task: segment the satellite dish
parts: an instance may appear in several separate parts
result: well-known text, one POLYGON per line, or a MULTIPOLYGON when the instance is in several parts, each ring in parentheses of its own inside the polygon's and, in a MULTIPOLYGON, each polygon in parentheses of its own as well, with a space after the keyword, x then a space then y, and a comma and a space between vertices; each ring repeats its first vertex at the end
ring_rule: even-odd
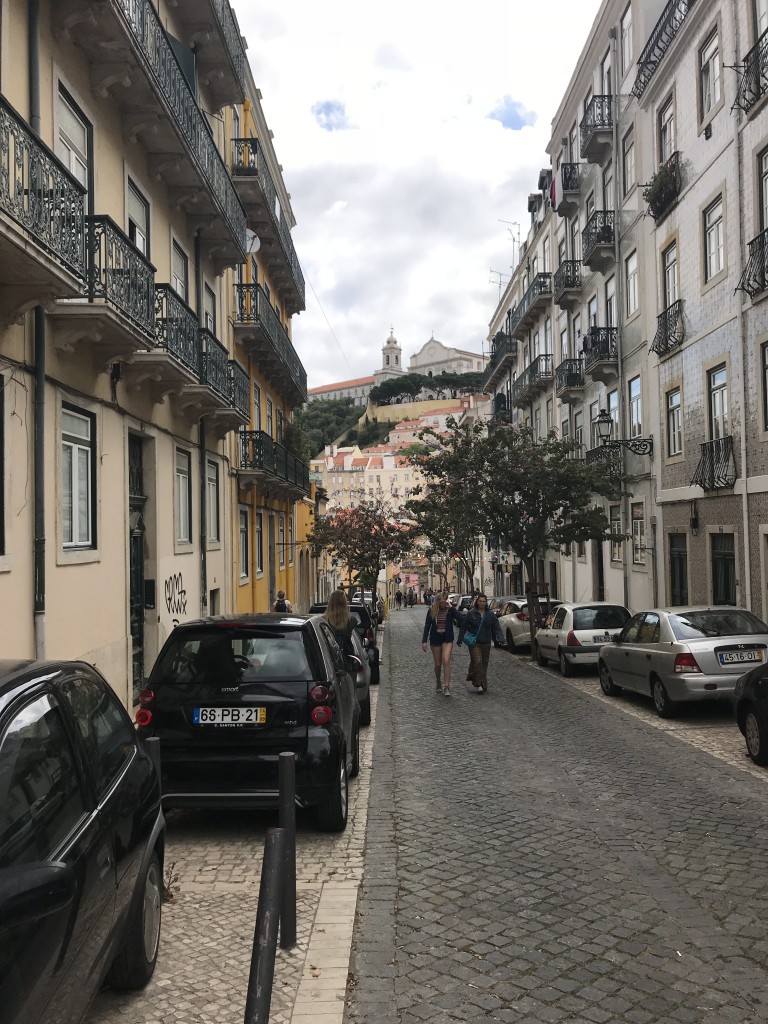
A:
POLYGON ((247 248, 247 252, 250 256, 256 253, 260 250, 261 241, 258 235, 250 229, 246 228, 247 248))

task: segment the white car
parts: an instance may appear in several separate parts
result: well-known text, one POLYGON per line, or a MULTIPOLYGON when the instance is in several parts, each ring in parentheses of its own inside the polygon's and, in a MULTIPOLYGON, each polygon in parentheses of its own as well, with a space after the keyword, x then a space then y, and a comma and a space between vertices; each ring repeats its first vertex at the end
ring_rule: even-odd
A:
POLYGON ((539 665, 544 666, 550 661, 558 661, 562 676, 570 676, 576 666, 588 666, 596 668, 601 647, 611 642, 613 636, 621 631, 630 617, 630 611, 624 606, 606 602, 586 602, 582 603, 563 603, 555 611, 550 624, 542 627, 537 631, 533 653, 539 665))
MULTIPOLYGON (((523 597, 522 599, 508 600, 500 609, 499 624, 505 637, 508 649, 513 652, 524 647, 530 647, 530 619, 528 601, 523 597)), ((547 616, 548 611, 546 599, 541 599, 541 620, 547 616)), ((552 601, 549 605, 549 611, 553 613, 560 602, 552 601)))

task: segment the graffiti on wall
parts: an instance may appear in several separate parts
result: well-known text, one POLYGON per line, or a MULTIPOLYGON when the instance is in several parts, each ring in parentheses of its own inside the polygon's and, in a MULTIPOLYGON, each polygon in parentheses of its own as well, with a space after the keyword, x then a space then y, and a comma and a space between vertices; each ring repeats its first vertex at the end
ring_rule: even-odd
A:
POLYGON ((186 615, 187 601, 187 594, 183 584, 182 572, 178 572, 167 578, 164 585, 166 606, 169 613, 176 616, 182 615, 186 615))

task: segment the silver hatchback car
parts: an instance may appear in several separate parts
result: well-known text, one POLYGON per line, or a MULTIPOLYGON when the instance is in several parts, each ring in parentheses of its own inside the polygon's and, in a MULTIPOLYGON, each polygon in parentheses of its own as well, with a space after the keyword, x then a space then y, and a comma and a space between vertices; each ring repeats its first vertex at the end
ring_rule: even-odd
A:
POLYGON ((558 661, 563 677, 571 675, 576 667, 585 666, 596 668, 600 649, 623 627, 630 617, 629 609, 621 605, 595 601, 580 603, 565 602, 555 609, 550 621, 537 631, 532 653, 538 664, 544 666, 550 661, 558 661))
POLYGON ((747 670, 768 661, 768 625, 746 609, 730 606, 684 607, 646 610, 633 615, 618 635, 600 649, 598 666, 601 688, 606 695, 618 696, 624 688, 651 696, 658 714, 665 718, 672 716, 678 703, 705 700, 732 699, 737 679, 747 670))

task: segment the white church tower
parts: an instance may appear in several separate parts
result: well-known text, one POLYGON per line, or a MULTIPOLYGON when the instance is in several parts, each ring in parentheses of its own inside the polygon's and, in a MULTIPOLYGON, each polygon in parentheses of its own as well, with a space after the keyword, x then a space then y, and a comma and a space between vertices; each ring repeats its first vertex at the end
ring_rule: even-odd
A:
POLYGON ((390 334, 382 348, 382 363, 381 368, 375 371, 374 375, 376 384, 380 384, 384 381, 405 372, 402 363, 402 350, 400 345, 393 333, 393 329, 391 329, 390 334))

